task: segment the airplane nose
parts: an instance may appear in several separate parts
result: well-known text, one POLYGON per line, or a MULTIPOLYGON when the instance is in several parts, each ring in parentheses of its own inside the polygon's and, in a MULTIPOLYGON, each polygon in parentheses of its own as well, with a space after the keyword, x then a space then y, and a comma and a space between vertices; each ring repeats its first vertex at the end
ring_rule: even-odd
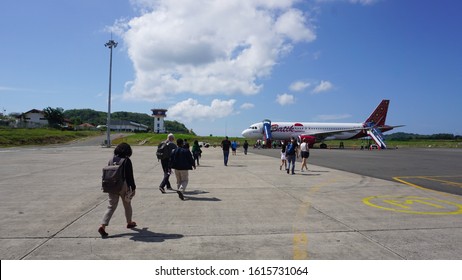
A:
POLYGON ((248 129, 244 130, 243 129, 242 133, 241 133, 244 138, 247 138, 249 133, 248 134, 248 129))

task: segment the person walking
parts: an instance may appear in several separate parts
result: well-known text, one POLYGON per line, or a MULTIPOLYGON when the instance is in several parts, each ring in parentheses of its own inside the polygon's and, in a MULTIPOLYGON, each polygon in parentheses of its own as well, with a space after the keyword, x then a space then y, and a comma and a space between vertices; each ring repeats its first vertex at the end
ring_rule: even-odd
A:
POLYGON ((287 170, 287 166, 286 151, 286 146, 285 142, 282 142, 281 150, 280 154, 281 162, 280 166, 280 170, 282 170, 283 165, 284 166, 284 170, 287 170))
POLYGON ((246 139, 243 145, 244 150, 244 154, 247 155, 247 153, 249 145, 246 139))
POLYGON ((159 189, 161 193, 165 193, 165 188, 166 186, 168 190, 172 190, 169 178, 171 174, 170 163, 170 156, 173 150, 174 150, 178 147, 174 144, 175 139, 174 135, 170 133, 169 135, 168 133, 167 139, 165 142, 165 148, 164 153, 166 153, 166 155, 162 157, 161 162, 162 169, 164 174, 163 179, 159 185, 159 189))
POLYGON ((302 161, 301 172, 305 171, 303 169, 305 168, 307 172, 308 171, 307 164, 307 160, 310 154, 309 151, 309 147, 308 140, 306 139, 304 139, 302 144, 300 146, 301 155, 302 161))
POLYGON ((193 143, 192 150, 193 157, 195 162, 197 162, 197 166, 199 166, 199 158, 201 157, 202 151, 200 148, 200 146, 197 140, 196 139, 193 143))
POLYGON ((227 166, 229 157, 229 151, 231 144, 231 143, 228 138, 228 136, 226 136, 224 140, 221 142, 221 146, 223 151, 224 159, 224 165, 227 166))
POLYGON ((187 149, 183 147, 184 143, 182 139, 177 139, 177 148, 172 152, 171 159, 171 168, 175 170, 175 173, 177 181, 177 193, 180 199, 184 201, 184 193, 188 185, 189 179, 189 170, 196 169, 195 163, 191 152, 187 149))
POLYGON ((290 169, 291 169, 291 173, 292 175, 296 173, 294 171, 295 169, 295 163, 297 155, 297 144, 294 137, 292 137, 290 143, 287 145, 286 150, 286 157, 288 164, 288 166, 286 170, 288 175, 290 173, 290 169))
POLYGON ((234 139, 231 143, 232 155, 236 155, 237 145, 237 143, 234 139))
POLYGON ((102 238, 108 237, 106 229, 119 203, 119 198, 122 198, 123 206, 125 210, 125 215, 127 224, 126 228, 133 228, 138 225, 132 219, 133 212, 131 204, 131 200, 135 195, 136 186, 133 174, 133 166, 130 157, 132 154, 132 150, 130 145, 126 143, 121 143, 115 148, 113 157, 109 160, 108 165, 118 164, 122 159, 124 160, 123 164, 125 181, 120 192, 115 194, 111 193, 108 193, 108 202, 109 204, 105 213, 104 213, 101 225, 98 230, 102 238))

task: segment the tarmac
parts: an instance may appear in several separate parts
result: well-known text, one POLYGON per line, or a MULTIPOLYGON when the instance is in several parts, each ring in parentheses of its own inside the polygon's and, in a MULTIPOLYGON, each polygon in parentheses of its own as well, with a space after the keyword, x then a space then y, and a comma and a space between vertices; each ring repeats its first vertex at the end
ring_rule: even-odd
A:
MULTIPOLYGON (((230 157, 228 166, 224 166, 221 148, 204 148, 200 165, 189 173, 190 178, 184 201, 180 200, 176 192, 160 193, 158 186, 162 179, 161 167, 155 156, 155 146, 134 146, 132 159, 137 187, 133 205, 133 216, 138 225, 136 229, 127 229, 122 204, 116 211, 107 230, 110 236, 103 240, 97 231, 108 202, 107 194, 101 192, 101 170, 114 151, 97 145, 66 145, 62 146, 13 148, 0 149, 0 259, 5 260, 205 260, 462 260, 462 197, 415 187, 408 185, 309 164, 309 172, 300 172, 300 161, 296 165, 296 175, 291 175, 279 169, 280 159, 256 154, 251 149, 246 156, 241 149, 230 157)), ((176 187, 176 181, 173 175, 170 182, 176 187)))

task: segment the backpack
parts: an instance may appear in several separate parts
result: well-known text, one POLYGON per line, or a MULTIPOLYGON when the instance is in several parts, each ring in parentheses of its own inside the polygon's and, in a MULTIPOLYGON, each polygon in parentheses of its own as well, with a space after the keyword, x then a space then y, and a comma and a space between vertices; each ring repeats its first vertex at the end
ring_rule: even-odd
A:
POLYGON ((295 153, 295 145, 293 143, 289 143, 289 144, 286 149, 286 154, 289 155, 294 155, 295 153))
POLYGON ((113 163, 110 165, 103 167, 102 172, 103 170, 102 179, 102 188, 103 192, 108 193, 118 194, 122 189, 123 185, 125 181, 124 171, 125 159, 123 158, 117 163, 113 163))
POLYGON ((169 158, 168 143, 167 143, 163 141, 163 142, 160 143, 157 148, 156 155, 158 160, 164 160, 169 158))

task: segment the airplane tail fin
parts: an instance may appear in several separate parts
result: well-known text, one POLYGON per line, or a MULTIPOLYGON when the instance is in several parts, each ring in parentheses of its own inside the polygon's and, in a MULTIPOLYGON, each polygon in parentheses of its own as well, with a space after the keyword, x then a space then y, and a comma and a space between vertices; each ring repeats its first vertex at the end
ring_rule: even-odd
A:
POLYGON ((376 108, 374 111, 365 122, 366 123, 371 124, 374 126, 376 126, 380 127, 385 125, 386 118, 389 104, 390 101, 385 99, 381 101, 381 102, 376 108))

